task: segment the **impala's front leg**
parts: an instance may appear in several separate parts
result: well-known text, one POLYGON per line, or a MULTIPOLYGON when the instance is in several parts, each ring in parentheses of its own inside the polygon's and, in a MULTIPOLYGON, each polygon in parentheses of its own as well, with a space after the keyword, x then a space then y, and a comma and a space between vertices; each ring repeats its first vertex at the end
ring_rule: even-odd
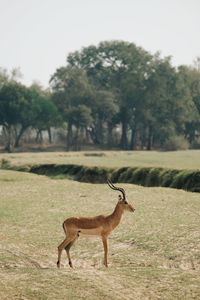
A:
POLYGON ((108 258, 107 260, 108 254, 108 243, 107 236, 102 236, 102 240, 104 248, 104 263, 105 267, 108 267, 108 258))

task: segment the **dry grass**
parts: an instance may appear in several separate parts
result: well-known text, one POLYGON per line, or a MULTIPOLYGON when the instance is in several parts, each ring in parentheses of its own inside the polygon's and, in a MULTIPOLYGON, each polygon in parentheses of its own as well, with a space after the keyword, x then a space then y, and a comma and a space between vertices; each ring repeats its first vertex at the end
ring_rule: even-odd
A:
POLYGON ((65 180, 54 180, 41 176, 0 170, 0 221, 1 225, 0 238, 0 300, 33 299, 114 299, 200 299, 200 195, 171 189, 157 188, 146 188, 124 184, 130 202, 134 203, 136 210, 134 214, 126 213, 123 222, 114 232, 110 239, 109 269, 105 269, 102 264, 103 249, 99 239, 80 239, 72 249, 72 257, 75 267, 73 271, 68 267, 66 256, 63 252, 62 267, 59 271, 56 267, 57 253, 57 246, 63 239, 62 221, 66 218, 73 215, 94 215, 104 213, 110 213, 114 208, 117 198, 117 194, 105 185, 94 185, 65 180))
POLYGON ((200 150, 190 150, 186 151, 163 152, 149 151, 125 151, 127 152, 120 151, 86 152, 57 152, 23 153, 16 153, 12 154, 0 153, 0 164, 2 159, 5 159, 15 166, 51 163, 62 164, 81 164, 89 166, 98 166, 114 168, 126 167, 130 166, 131 167, 137 166, 142 167, 159 167, 177 169, 200 169, 200 150))

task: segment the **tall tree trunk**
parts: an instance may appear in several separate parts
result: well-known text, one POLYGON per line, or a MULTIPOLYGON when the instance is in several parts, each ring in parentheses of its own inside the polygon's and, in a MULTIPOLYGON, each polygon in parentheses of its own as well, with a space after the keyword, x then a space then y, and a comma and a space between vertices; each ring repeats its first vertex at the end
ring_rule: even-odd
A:
POLYGON ((148 135, 147 142, 147 150, 150 150, 148 151, 152 150, 153 140, 153 129, 151 125, 149 125, 148 135))
POLYGON ((36 132, 36 136, 35 141, 37 144, 39 141, 39 132, 41 131, 37 130, 36 132))
POLYGON ((128 124, 126 120, 123 120, 122 123, 122 130, 121 141, 120 145, 121 143, 121 148, 124 150, 128 150, 128 141, 127 134, 128 124))
POLYGON ((50 144, 52 144, 52 136, 51 129, 49 126, 47 130, 48 132, 49 145, 50 144))
POLYGON ((98 139, 100 145, 103 145, 104 143, 103 127, 103 122, 101 118, 99 118, 98 121, 96 128, 97 128, 97 133, 96 131, 98 139))
POLYGON ((80 143, 79 136, 80 128, 78 125, 76 128, 75 138, 74 139, 74 144, 73 142, 74 146, 74 150, 76 151, 79 151, 80 149, 80 143))
POLYGON ((96 130, 96 126, 92 127, 91 126, 90 130, 87 130, 87 131, 90 136, 90 138, 94 144, 95 145, 99 145, 100 143, 98 139, 98 138, 96 130))
POLYGON ((122 131, 121 140, 120 145, 123 150, 128 150, 128 139, 127 135, 128 127, 128 109, 126 107, 122 107, 121 110, 120 115, 121 113, 121 117, 122 131))
POLYGON ((40 128, 37 132, 36 139, 36 143, 38 143, 42 144, 43 142, 43 136, 42 131, 40 128))
POLYGON ((70 123, 68 123, 68 128, 66 142, 67 142, 66 146, 66 150, 69 151, 71 147, 72 143, 72 124, 70 123))
POLYGON ((129 149, 132 150, 136 148, 136 142, 137 128, 136 123, 133 128, 131 130, 131 140, 129 149))
POLYGON ((5 150, 10 153, 14 151, 14 129, 12 125, 6 125, 4 126, 5 142, 5 150))
POLYGON ((15 147, 19 147, 20 141, 23 135, 27 128, 28 127, 24 127, 22 126, 19 132, 16 136, 15 143, 15 147))
POLYGON ((109 122, 108 121, 107 128, 107 144, 109 148, 114 146, 113 135, 113 124, 109 122))

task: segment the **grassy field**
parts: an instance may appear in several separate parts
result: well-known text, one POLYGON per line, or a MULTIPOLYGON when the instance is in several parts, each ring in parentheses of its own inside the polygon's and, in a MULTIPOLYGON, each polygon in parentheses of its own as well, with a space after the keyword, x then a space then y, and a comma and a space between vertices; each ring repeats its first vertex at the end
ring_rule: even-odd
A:
MULTIPOLYGON (((64 237, 62 223, 65 218, 74 215, 86 215, 108 214, 113 210, 117 200, 117 193, 111 190, 104 184, 88 184, 65 180, 55 180, 42 176, 31 174, 0 170, 0 300, 53 299, 65 300, 78 299, 96 300, 103 299, 132 299, 136 300, 155 299, 200 299, 200 195, 177 190, 160 188, 147 188, 126 184, 122 185, 126 190, 129 201, 135 206, 136 210, 134 214, 126 213, 122 222, 110 238, 109 269, 104 268, 102 264, 103 251, 100 239, 79 239, 71 251, 75 269, 70 269, 67 263, 66 254, 63 253, 61 270, 56 269, 57 247, 64 237)), ((32 160, 53 159, 53 154, 44 154, 33 154, 32 160)), ((13 154, 13 159, 29 163, 28 154, 19 155, 13 154)), ((75 156, 72 158, 60 153, 60 160, 66 161, 79 158, 75 156)), ((85 156, 87 163, 97 158, 85 156)), ((112 164, 110 156, 101 157, 112 164)), ((127 164, 129 157, 133 158, 134 154, 127 155, 127 164)))
POLYGON ((98 166, 114 168, 127 167, 136 167, 134 166, 143 167, 158 167, 178 169, 200 169, 200 150, 190 150, 186 151, 163 152, 149 151, 129 151, 125 152, 121 151, 85 152, 60 152, 26 153, 16 153, 8 154, 0 153, 0 163, 2 159, 8 160, 11 164, 20 166, 23 165, 42 164, 46 163, 75 164, 81 164, 89 166, 98 166))

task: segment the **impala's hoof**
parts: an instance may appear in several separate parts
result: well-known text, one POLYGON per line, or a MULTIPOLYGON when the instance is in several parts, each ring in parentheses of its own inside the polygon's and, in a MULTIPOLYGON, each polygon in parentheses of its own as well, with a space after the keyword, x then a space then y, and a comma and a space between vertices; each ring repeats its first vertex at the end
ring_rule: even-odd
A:
POLYGON ((60 268, 60 263, 61 262, 57 261, 57 267, 60 268))

